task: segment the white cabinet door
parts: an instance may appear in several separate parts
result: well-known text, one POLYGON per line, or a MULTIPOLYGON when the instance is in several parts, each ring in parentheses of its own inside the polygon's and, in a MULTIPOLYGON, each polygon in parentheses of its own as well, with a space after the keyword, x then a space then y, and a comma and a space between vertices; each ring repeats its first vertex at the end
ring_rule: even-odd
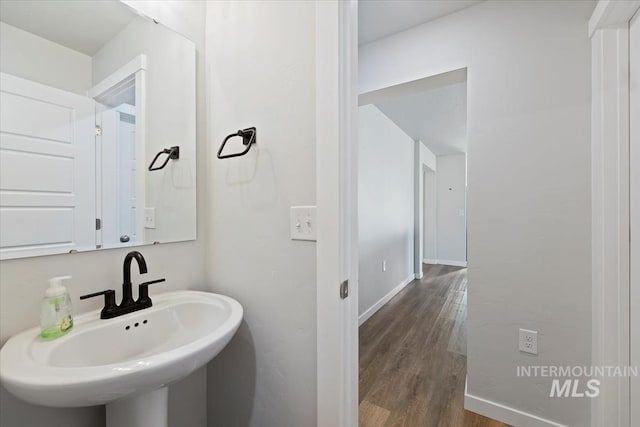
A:
MULTIPOLYGON (((631 287, 630 328, 631 366, 640 366, 640 22, 639 11, 631 22, 630 29, 630 172, 631 179, 630 186, 630 218, 631 240, 631 287)), ((640 377, 631 377, 630 401, 631 405, 631 426, 640 426, 640 377)))
POLYGON ((0 73, 0 228, 0 252, 3 259, 80 250, 96 249, 95 223, 95 108, 93 99, 6 74, 0 73))

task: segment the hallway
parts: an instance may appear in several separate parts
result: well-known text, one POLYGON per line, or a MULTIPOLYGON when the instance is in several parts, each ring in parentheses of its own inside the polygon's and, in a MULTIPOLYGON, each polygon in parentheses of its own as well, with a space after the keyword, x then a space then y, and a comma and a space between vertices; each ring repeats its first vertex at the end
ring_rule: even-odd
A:
POLYGON ((467 283, 466 268, 438 265, 423 265, 424 278, 411 283, 360 327, 359 405, 360 425, 364 427, 387 426, 446 426, 503 427, 503 424, 464 410, 464 393, 466 370, 466 297, 467 283))

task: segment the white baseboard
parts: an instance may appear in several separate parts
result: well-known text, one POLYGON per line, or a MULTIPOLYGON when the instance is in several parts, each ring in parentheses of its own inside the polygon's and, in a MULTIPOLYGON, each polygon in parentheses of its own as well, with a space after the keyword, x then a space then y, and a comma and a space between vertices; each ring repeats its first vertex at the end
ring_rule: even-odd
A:
POLYGON ((418 273, 416 273, 414 274, 414 278, 419 280, 423 278, 424 277, 424 273, 422 272, 418 273))
POLYGON ((467 262, 465 261, 445 260, 438 260, 438 264, 452 266, 467 267, 467 262))
POLYGON ((470 411, 516 427, 566 427, 566 426, 501 404, 469 394, 467 390, 467 385, 465 381, 465 391, 464 408, 470 411))
POLYGON ((409 276, 393 289, 358 317, 359 326, 363 324, 367 320, 385 304, 390 300, 407 285, 414 280, 414 275, 409 276))
POLYGON ((467 267, 467 262, 465 261, 444 260, 432 259, 423 259, 422 263, 426 264, 443 265, 454 266, 467 267))

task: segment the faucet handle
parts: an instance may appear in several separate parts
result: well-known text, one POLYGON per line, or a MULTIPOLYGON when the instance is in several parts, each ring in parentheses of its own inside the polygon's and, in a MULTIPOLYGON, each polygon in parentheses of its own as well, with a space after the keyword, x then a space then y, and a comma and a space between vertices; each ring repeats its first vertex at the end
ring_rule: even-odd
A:
POLYGON ((161 279, 159 279, 142 283, 139 286, 139 296, 137 302, 139 304, 144 304, 149 307, 153 304, 148 294, 148 286, 154 284, 164 282, 167 280, 164 278, 161 279))
POLYGON ((115 290, 104 290, 99 292, 88 294, 79 297, 81 301, 82 300, 99 296, 104 295, 104 306, 101 312, 101 318, 103 319, 108 318, 109 313, 116 309, 115 296, 115 290))
POLYGON ((107 299, 109 295, 115 295, 115 291, 113 290, 104 290, 102 291, 93 293, 80 296, 79 299, 82 300, 86 299, 103 295, 105 295, 105 300, 107 299))

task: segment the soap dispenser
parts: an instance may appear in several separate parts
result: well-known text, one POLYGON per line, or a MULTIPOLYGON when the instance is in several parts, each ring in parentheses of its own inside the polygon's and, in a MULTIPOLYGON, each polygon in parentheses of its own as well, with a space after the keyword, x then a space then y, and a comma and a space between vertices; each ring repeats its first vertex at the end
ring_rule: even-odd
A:
POLYGON ((45 339, 51 339, 59 337, 65 334, 71 330, 73 326, 71 300, 67 288, 63 285, 63 281, 71 278, 70 275, 51 278, 42 303, 41 318, 41 337, 45 339))

